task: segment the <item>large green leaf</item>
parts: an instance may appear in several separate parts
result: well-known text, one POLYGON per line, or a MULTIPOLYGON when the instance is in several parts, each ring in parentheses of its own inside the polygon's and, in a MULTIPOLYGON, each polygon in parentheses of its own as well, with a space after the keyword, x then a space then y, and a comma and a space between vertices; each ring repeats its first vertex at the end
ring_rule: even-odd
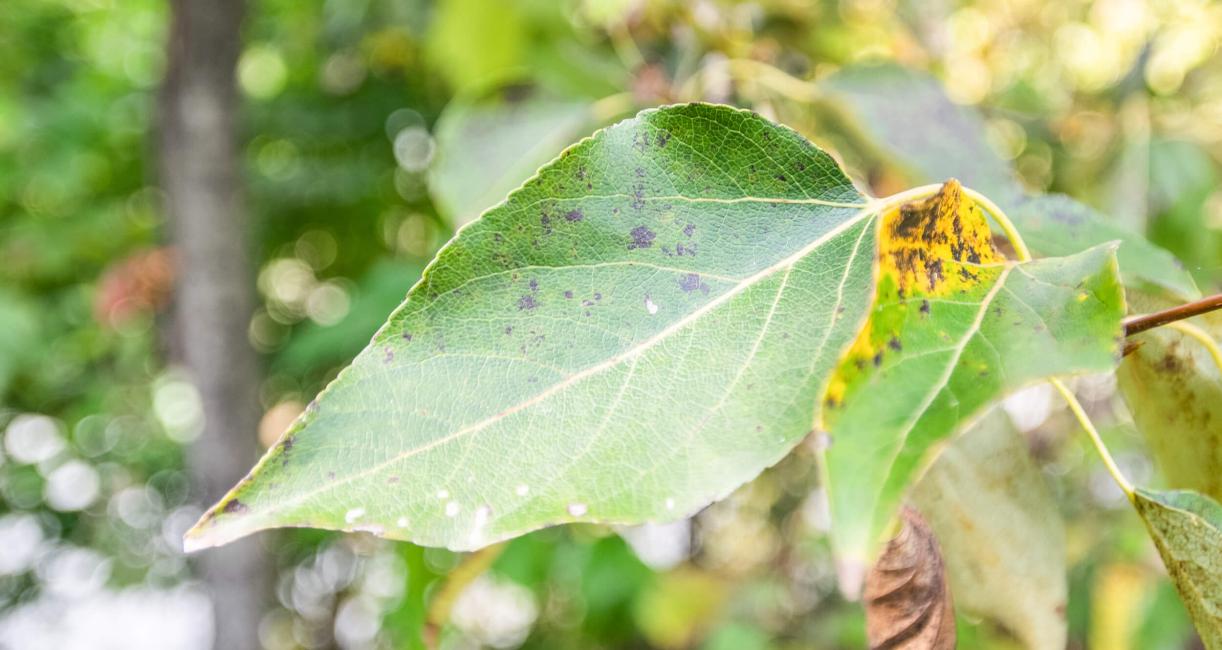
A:
POLYGON ((952 593, 959 609, 996 622, 1033 650, 1065 647, 1067 632, 1065 609, 1067 599, 1065 529, 1056 504, 1022 438, 1001 409, 993 409, 946 448, 913 491, 913 501, 938 539, 945 562, 952 593))
POLYGON ((867 203, 829 157, 795 133, 745 111, 695 104, 644 112, 574 146, 448 244, 371 343, 325 391, 250 474, 188 534, 188 548, 219 544, 261 529, 282 526, 359 529, 429 545, 468 550, 550 524, 575 521, 636 522, 679 518, 721 497, 782 457, 810 431, 826 376, 859 328, 871 297, 876 205, 867 203))
POLYGON ((1134 505, 1142 517, 1207 649, 1222 650, 1222 505, 1201 494, 1189 491, 1157 491, 1138 488, 1133 495, 1134 505))
POLYGON ((429 189, 436 205, 452 224, 461 225, 474 220, 485 210, 493 206, 571 143, 593 130, 595 119, 590 103, 549 98, 528 87, 517 86, 477 97, 456 99, 447 106, 436 126, 437 155, 429 171, 429 189))
MULTIPOLYGON (((1222 499, 1222 369, 1202 343, 1174 329, 1165 327, 1142 333, 1132 340, 1140 346, 1125 358, 1118 373, 1119 385, 1136 423, 1169 485, 1199 491, 1215 499, 1222 499)), ((1201 332, 1207 336, 1222 333, 1222 323, 1215 321, 1201 332)))
POLYGON ((829 384, 823 423, 831 438, 825 454, 826 484, 830 499, 833 547, 841 564, 842 584, 852 592, 910 483, 931 463, 939 443, 949 438, 987 405, 1014 390, 1045 377, 1069 373, 1112 370, 1118 357, 1124 301, 1115 267, 1114 246, 1100 246, 1071 257, 1045 259, 1019 264, 1006 261, 994 250, 984 213, 951 182, 935 197, 886 212, 880 220, 878 293, 868 322, 829 384))
POLYGON ((895 66, 849 67, 822 82, 832 105, 836 106, 862 139, 875 145, 887 157, 892 158, 915 182, 934 182, 953 177, 991 197, 1008 212, 1027 244, 1039 255, 1049 256, 1070 254, 1109 241, 1123 242, 1117 255, 1126 280, 1134 284, 1148 283, 1189 300, 1200 295, 1191 277, 1173 256, 1138 234, 1125 229, 1089 207, 1065 196, 1027 196, 1010 167, 988 146, 983 121, 976 112, 951 102, 935 79, 895 66))

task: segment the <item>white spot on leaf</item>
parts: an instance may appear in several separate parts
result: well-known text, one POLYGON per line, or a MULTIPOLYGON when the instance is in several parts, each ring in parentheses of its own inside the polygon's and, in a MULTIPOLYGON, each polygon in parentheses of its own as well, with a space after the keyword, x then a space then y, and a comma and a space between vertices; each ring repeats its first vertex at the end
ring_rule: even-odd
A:
POLYGON ((665 502, 665 507, 666 505, 667 510, 673 510, 675 507, 675 498, 667 498, 665 502))
POLYGON ((658 313, 658 305, 651 300, 650 296, 646 295, 645 300, 645 306, 648 313, 652 315, 658 313))
POLYGON ((570 503, 567 508, 567 512, 574 517, 579 517, 585 515, 588 511, 587 505, 583 503, 570 503))
POLYGON ((529 491, 529 487, 525 484, 520 484, 515 488, 515 493, 519 496, 523 496, 527 495, 529 491))
POLYGON ((443 489, 438 491, 436 495, 438 499, 446 499, 451 495, 447 490, 443 489))
POLYGON ((408 528, 409 520, 405 517, 399 517, 396 523, 399 528, 408 528))
POLYGON ((345 519, 346 523, 351 524, 363 516, 366 512, 364 508, 353 508, 345 513, 345 519))
POLYGON ((448 517, 455 517, 459 512, 461 507, 459 503, 455 501, 451 501, 446 504, 445 509, 445 515, 448 517))

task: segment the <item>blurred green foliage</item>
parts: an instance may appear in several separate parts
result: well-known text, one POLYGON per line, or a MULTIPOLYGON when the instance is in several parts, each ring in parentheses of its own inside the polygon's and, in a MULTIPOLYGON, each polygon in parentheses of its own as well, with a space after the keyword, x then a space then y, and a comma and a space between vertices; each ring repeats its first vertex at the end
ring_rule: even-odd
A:
MULTIPOLYGON (((1193 0, 915 2, 902 0, 564 0, 265 1, 252 3, 237 77, 244 99, 245 174, 261 298, 249 335, 265 361, 263 442, 267 443, 368 339, 462 218, 438 193, 448 186, 480 197, 487 170, 470 169, 489 156, 446 146, 520 146, 442 137, 438 118, 491 93, 514 109, 525 96, 591 108, 584 134, 635 106, 701 99, 750 107, 834 149, 877 195, 900 189, 902 172, 895 162, 852 149, 840 125, 802 101, 801 88, 726 63, 747 58, 805 80, 823 79, 850 62, 887 61, 937 74, 954 100, 981 110, 991 145, 1013 163, 1028 189, 1069 193, 1176 254, 1207 293, 1222 283, 1222 57, 1222 6, 1193 0)), ((0 14, 0 274, 0 532, 38 547, 24 556, 13 546, 0 566, 0 620, 56 590, 53 558, 83 550, 105 589, 170 588, 193 579, 177 539, 200 511, 183 469, 183 450, 198 429, 199 400, 170 361, 178 345, 167 313, 174 270, 157 183, 155 95, 164 61, 167 8, 155 0, 6 0, 0 14)), ((442 647, 787 649, 863 647, 861 608, 837 597, 823 532, 826 521, 808 450, 796 455, 684 527, 624 538, 593 526, 543 531, 509 543, 491 571, 462 596, 440 637, 442 647)), ((1058 405, 1025 434, 1068 523, 1071 648, 1184 648, 1193 632, 1143 531, 1058 405)), ((362 537, 291 531, 263 537, 278 567, 277 598, 260 633, 266 648, 421 647, 429 603, 460 556, 362 537)), ((1078 385, 1132 477, 1157 484, 1139 439, 1107 381, 1078 385)), ((1015 648, 1005 633, 982 621, 960 620, 962 647, 1015 648)))

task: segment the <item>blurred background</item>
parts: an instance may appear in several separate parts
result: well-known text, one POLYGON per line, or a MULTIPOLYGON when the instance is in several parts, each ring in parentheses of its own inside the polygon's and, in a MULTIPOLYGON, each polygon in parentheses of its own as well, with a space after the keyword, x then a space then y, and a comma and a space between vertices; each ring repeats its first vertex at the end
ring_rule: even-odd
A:
MULTIPOLYGON (((443 242, 568 144, 645 106, 698 99, 738 104, 793 127, 836 153, 876 196, 903 189, 907 178, 884 154, 854 150, 842 124, 810 104, 810 84, 852 64, 884 61, 936 75, 952 100, 982 114, 990 143, 1034 190, 1068 192, 1177 254, 1207 292, 1222 279, 1222 6, 1202 0, 982 0, 655 0, 172 0, 5 0, 0 8, 0 575, 0 649, 640 648, 730 650, 864 647, 862 609, 837 596, 809 448, 691 520, 618 531, 589 525, 545 530, 476 556, 321 531, 280 531, 198 557, 181 554, 181 534, 253 461, 369 338, 443 242)), ((1190 648, 1199 642, 1139 522, 1052 395, 1037 387, 1008 403, 1067 521, 1070 594, 1066 610, 1072 648, 1190 648)), ((1129 475, 1141 484, 1154 472, 1108 378, 1079 383, 1129 475)), ((1021 647, 995 624, 960 615, 961 648, 1021 647)))

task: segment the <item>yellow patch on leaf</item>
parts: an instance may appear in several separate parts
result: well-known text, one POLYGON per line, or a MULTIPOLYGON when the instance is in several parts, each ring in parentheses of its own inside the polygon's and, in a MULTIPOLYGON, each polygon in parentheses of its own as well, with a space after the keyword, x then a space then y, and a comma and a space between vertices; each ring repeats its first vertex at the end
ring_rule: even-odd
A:
POLYGON ((842 404, 849 388, 873 367, 881 366, 888 351, 901 352, 903 344, 899 332, 910 305, 928 315, 931 300, 975 290, 987 276, 991 276, 1006 259, 994 246, 987 219, 982 208, 964 193, 959 181, 948 180, 932 197, 891 207, 882 214, 879 226, 875 306, 867 323, 842 360, 827 389, 825 401, 830 409, 842 404))

